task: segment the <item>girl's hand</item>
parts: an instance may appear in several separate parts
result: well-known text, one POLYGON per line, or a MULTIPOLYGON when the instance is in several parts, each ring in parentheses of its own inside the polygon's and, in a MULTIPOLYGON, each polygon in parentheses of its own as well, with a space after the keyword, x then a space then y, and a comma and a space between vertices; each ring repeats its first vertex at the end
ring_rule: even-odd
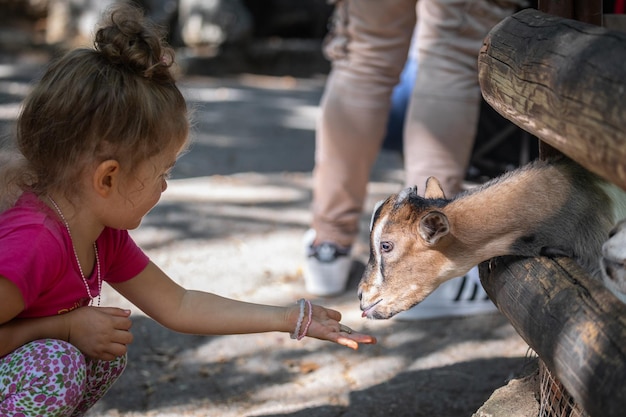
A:
POLYGON ((132 342, 133 337, 129 330, 131 326, 130 311, 111 307, 81 307, 64 315, 69 322, 69 332, 67 340, 75 346, 88 357, 101 360, 112 360, 127 353, 127 345, 132 342))
MULTIPOLYGON (((376 344, 376 338, 372 336, 352 331, 350 328, 340 323, 341 317, 341 312, 326 308, 318 305, 310 304, 312 308, 312 319, 307 331, 306 336, 337 343, 355 350, 359 348, 359 343, 368 344, 376 344)), ((305 330, 305 326, 308 320, 308 304, 305 308, 305 314, 300 331, 300 335, 305 330)), ((299 307, 296 306, 294 323, 296 322, 299 314, 299 307)))

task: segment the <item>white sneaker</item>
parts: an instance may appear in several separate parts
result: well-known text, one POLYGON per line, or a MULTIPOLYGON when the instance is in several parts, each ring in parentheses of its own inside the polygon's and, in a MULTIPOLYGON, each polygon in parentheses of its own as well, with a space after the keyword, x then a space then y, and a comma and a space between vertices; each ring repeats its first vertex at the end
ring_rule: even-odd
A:
POLYGON ((304 273, 305 287, 308 292, 316 296, 330 296, 337 295, 345 291, 349 278, 350 270, 352 262, 350 255, 351 248, 343 248, 331 242, 323 242, 317 245, 313 246, 316 234, 315 230, 310 229, 305 233, 303 241, 305 246, 306 262, 304 273))
POLYGON ((473 267, 465 276, 456 278, 445 282, 441 285, 423 301, 414 307, 395 316, 399 320, 416 320, 436 318, 466 316, 493 313, 498 312, 498 309, 488 297, 481 284, 479 278, 478 267, 473 267))

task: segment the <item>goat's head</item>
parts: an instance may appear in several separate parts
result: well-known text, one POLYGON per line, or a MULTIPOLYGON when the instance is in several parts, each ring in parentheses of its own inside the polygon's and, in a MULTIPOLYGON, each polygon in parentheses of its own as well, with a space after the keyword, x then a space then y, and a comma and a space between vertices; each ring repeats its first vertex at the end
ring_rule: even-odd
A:
POLYGON ((455 241, 452 224, 444 211, 448 202, 436 178, 430 178, 426 186, 425 197, 418 196, 416 187, 409 188, 384 200, 375 208, 370 226, 370 257, 359 286, 358 293, 364 318, 387 319, 400 312, 410 308, 423 300, 443 282, 455 276, 456 266, 447 253, 455 241))

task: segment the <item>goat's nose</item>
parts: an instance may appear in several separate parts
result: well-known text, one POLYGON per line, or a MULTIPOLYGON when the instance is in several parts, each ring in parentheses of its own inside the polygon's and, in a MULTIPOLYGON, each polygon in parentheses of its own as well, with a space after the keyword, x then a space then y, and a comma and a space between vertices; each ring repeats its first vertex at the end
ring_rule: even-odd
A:
POLYGON ((357 293, 358 299, 361 300, 362 300, 362 290, 359 286, 357 293))

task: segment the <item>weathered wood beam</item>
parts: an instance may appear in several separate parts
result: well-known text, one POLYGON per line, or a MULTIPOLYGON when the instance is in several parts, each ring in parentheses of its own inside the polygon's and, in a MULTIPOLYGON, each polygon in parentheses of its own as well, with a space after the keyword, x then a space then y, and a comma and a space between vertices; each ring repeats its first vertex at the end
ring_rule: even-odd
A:
POLYGON ((600 175, 626 190, 626 106, 623 101, 626 96, 626 33, 553 16, 533 9, 525 9, 504 20, 493 29, 486 38, 478 59, 480 85, 485 99, 501 115, 578 162, 586 168, 600 175))
POLYGON ((623 417, 626 412, 626 305, 620 302, 598 282, 589 278, 574 261, 567 259, 501 257, 480 264, 481 281, 487 293, 521 336, 538 355, 548 368, 560 381, 574 399, 593 417, 623 417))

